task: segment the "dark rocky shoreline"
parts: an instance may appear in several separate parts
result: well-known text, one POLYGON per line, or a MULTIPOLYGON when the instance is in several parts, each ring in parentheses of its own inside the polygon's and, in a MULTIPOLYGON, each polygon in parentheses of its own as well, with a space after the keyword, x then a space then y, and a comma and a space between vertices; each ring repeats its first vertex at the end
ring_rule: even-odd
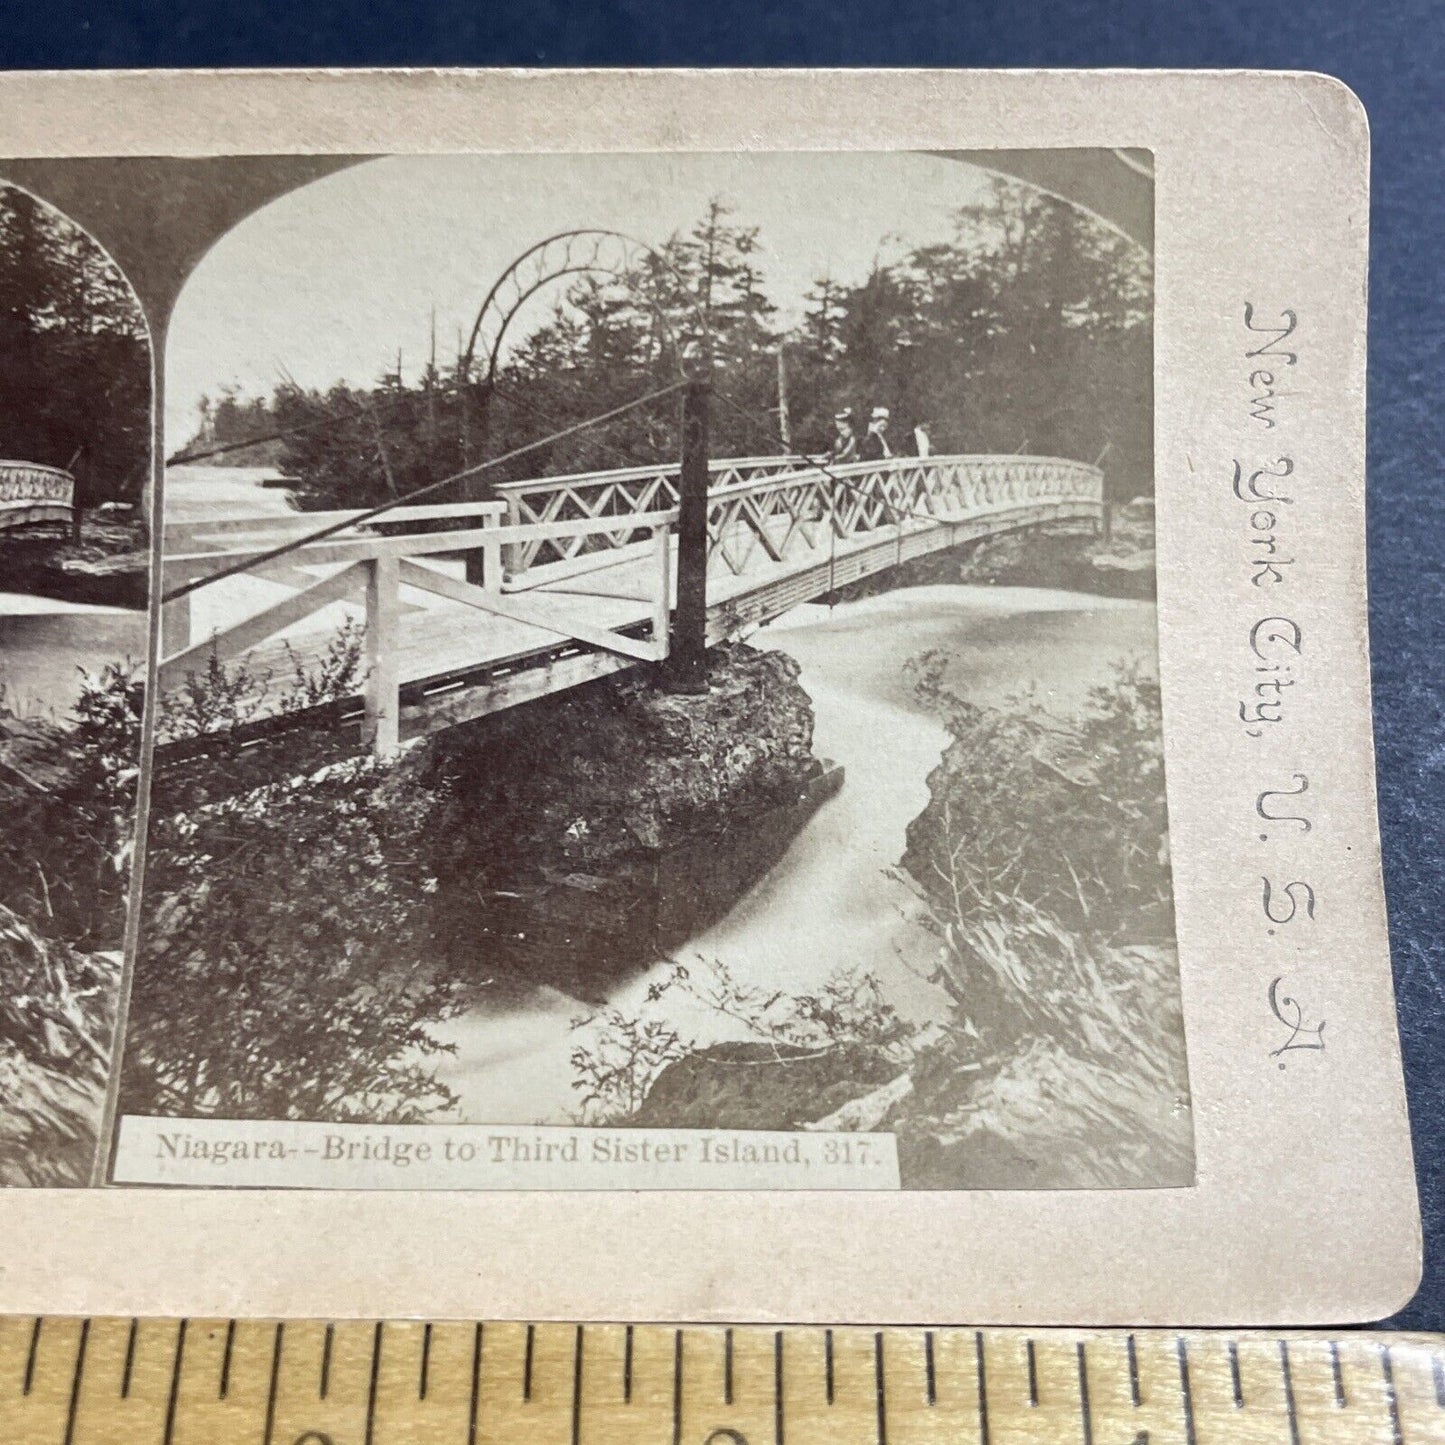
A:
POLYGON ((0 535, 0 572, 5 590, 72 603, 142 610, 147 606, 149 554, 143 526, 130 514, 89 514, 82 520, 78 538, 53 527, 26 529, 0 535))
POLYGON ((721 917, 770 870, 813 813, 844 784, 842 769, 822 759, 811 773, 800 780, 791 799, 725 817, 713 824, 613 859, 604 873, 543 867, 541 880, 497 890, 479 941, 484 938, 489 956, 588 1003, 601 1003, 609 983, 664 956, 721 917))

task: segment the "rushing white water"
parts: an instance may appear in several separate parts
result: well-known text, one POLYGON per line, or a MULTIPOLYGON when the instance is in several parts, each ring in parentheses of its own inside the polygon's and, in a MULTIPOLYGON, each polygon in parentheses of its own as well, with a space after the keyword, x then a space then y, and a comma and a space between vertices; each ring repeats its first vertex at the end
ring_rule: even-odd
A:
MULTIPOLYGON (((839 969, 865 969, 877 974, 890 1001, 911 1018, 925 1020, 940 1002, 926 978, 936 944, 919 922, 920 905, 906 881, 892 873, 903 852, 906 827, 928 802, 927 778, 947 741, 942 727, 915 698, 904 669, 909 660, 931 649, 952 657, 947 678, 952 688, 976 703, 999 703, 1031 686, 1040 702, 1061 713, 1075 712, 1090 688, 1108 680, 1114 663, 1127 659, 1158 665, 1154 605, 1036 589, 944 585, 895 591, 834 608, 807 604, 757 634, 753 644, 786 652, 798 661, 816 712, 815 751, 845 765, 844 788, 807 822, 776 866, 720 919, 675 953, 679 959, 721 960, 738 982, 794 992, 816 989, 839 969)), ((580 1039, 571 1022, 588 1011, 577 1001, 543 988, 519 1003, 474 1010, 441 1031, 457 1052, 443 1059, 438 1076, 461 1096, 460 1115, 473 1122, 568 1122, 579 1104, 568 1055, 580 1039)), ((673 992, 668 995, 668 1017, 684 1038, 706 1043, 745 1035, 743 1026, 673 992)), ((663 963, 617 986, 608 1001, 635 1014, 669 965, 663 963)))
POLYGON ((74 603, 22 594, 6 593, 0 597, 0 704, 18 716, 64 721, 78 695, 83 673, 98 674, 107 663, 129 661, 139 670, 143 663, 146 645, 146 620, 144 612, 74 603))
MULTIPOLYGON (((83 673, 97 674, 107 663, 130 662, 138 672, 143 666, 147 644, 147 620, 143 610, 80 603, 23 593, 0 592, 0 705, 22 716, 64 720, 78 695, 83 673)), ((199 522, 231 517, 291 515, 296 510, 290 491, 266 484, 277 475, 274 468, 177 467, 169 469, 166 486, 166 516, 172 522, 199 522)), ((208 594, 197 609, 198 636, 275 599, 279 589, 263 581, 244 579, 218 610, 208 594)))

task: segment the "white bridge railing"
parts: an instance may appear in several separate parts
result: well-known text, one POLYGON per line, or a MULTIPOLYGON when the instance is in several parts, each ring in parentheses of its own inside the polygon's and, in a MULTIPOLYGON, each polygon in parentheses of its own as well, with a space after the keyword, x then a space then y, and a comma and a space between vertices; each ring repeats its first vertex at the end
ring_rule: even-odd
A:
MULTIPOLYGON (((500 500, 398 508, 275 558, 275 547, 363 513, 307 513, 186 523, 166 528, 165 592, 226 572, 258 576, 291 588, 287 595, 202 638, 193 636, 190 593, 163 605, 161 687, 171 687, 210 659, 236 657, 333 603, 365 597, 365 734, 380 751, 396 747, 399 722, 402 586, 639 661, 665 659, 673 591, 671 534, 677 523, 677 468, 657 466, 501 485, 500 500), (641 638, 580 620, 576 605, 564 612, 537 589, 590 572, 648 558, 642 597, 651 634, 641 638), (460 554, 480 559, 465 581, 433 560, 460 554)), ((1036 457, 939 456, 821 466, 796 458, 752 458, 712 463, 709 495, 708 560, 710 573, 764 581, 823 557, 951 524, 996 520, 998 530, 1048 520, 1051 511, 1072 518, 1102 515, 1102 474, 1081 462, 1036 457)))
POLYGON ((1102 507, 1102 473, 1094 467, 1066 460, 1030 457, 940 456, 810 467, 722 487, 711 494, 709 517, 710 563, 741 577, 761 554, 774 563, 794 561, 886 529, 905 533, 996 514, 1001 521, 1021 508, 1055 503, 1102 507))
POLYGON ((278 558, 270 555, 278 544, 348 515, 325 513, 189 524, 174 539, 168 529, 163 574, 165 591, 236 569, 297 588, 289 595, 200 640, 191 637, 190 593, 163 604, 160 686, 164 691, 212 659, 236 657, 333 603, 363 595, 365 606, 364 738, 379 752, 393 752, 400 738, 401 586, 642 661, 662 661, 667 655, 671 589, 671 533, 677 521, 676 508, 631 516, 630 530, 649 535, 656 560, 650 638, 640 639, 569 617, 564 624, 534 601, 503 596, 502 547, 594 536, 616 523, 581 519, 503 527, 504 504, 495 501, 393 509, 375 520, 389 526, 448 520, 473 525, 384 536, 368 526, 304 545, 278 558), (480 586, 420 560, 481 553, 483 580, 480 586), (173 542, 196 544, 244 535, 246 544, 170 553, 173 542), (331 568, 323 577, 307 569, 331 568))
MULTIPOLYGON (((929 458, 897 457, 879 461, 821 465, 800 457, 762 457, 723 459, 710 462, 710 556, 739 574, 755 546, 772 553, 771 527, 782 521, 787 539, 784 554, 815 544, 816 524, 828 519, 839 540, 888 524, 931 518, 946 523, 1002 506, 1052 502, 1102 503, 1102 473, 1095 467, 1064 459, 1015 455, 948 455, 929 458)), ((665 464, 652 467, 542 478, 497 486, 511 525, 614 517, 621 519, 678 502, 678 465, 665 464)), ((571 562, 606 548, 622 548, 637 540, 627 526, 589 536, 535 540, 508 550, 507 568, 515 577, 536 565, 571 562)))
MULTIPOLYGON (((654 466, 558 476, 501 484, 495 490, 503 500, 509 525, 629 516, 656 508, 673 508, 679 501, 679 463, 673 462, 654 466)), ((718 459, 709 463, 709 492, 788 474, 807 466, 802 459, 783 457, 718 459)), ((509 570, 519 573, 535 565, 573 560, 597 545, 582 539, 562 538, 520 544, 508 557, 509 570)), ((632 540, 626 528, 611 534, 613 546, 624 546, 632 540)))
POLYGON ((0 460, 0 530, 38 522, 70 522, 73 517, 75 479, 70 472, 57 467, 22 461, 0 460))

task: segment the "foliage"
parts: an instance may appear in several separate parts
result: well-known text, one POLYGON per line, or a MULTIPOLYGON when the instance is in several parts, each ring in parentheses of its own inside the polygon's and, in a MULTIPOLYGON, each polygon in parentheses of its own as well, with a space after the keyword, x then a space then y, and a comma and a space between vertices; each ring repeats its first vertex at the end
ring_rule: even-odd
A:
MULTIPOLYGON (((415 383, 393 370, 368 388, 339 383, 323 393, 283 382, 268 399, 225 393, 206 409, 194 446, 235 442, 285 428, 307 427, 283 441, 220 458, 251 463, 263 455, 298 477, 302 506, 331 507, 375 504, 603 412, 677 378, 677 348, 697 341, 699 313, 707 319, 720 399, 713 409, 710 447, 717 457, 777 452, 777 352, 785 347, 792 437, 798 447, 826 449, 838 408, 892 407, 894 445, 904 449, 912 425, 926 421, 936 450, 1007 453, 1023 450, 1095 462, 1107 448, 1107 486, 1115 499, 1152 493, 1152 278, 1148 256, 1093 218, 1019 184, 997 180, 981 204, 958 210, 949 239, 911 250, 853 285, 820 278, 796 327, 782 327, 762 269, 763 237, 715 197, 698 223, 618 278, 577 279, 505 357, 495 388, 432 357, 415 383)), ((641 464, 678 454, 677 405, 670 399, 530 452, 469 485, 478 497, 495 481, 641 464)))
POLYGON ((336 629, 318 661, 310 666, 294 652, 289 643, 284 644, 292 669, 292 683, 281 699, 282 713, 292 713, 323 706, 330 702, 346 700, 360 693, 364 680, 364 657, 365 624, 358 619, 348 618, 336 629))
POLYGON ((701 1045, 685 1039, 670 1019, 678 996, 730 1022, 748 1039, 765 1045, 763 1057, 780 1063, 857 1050, 875 1051, 897 1060, 906 1057, 914 1031, 885 998, 878 977, 871 972, 841 971, 828 978, 817 992, 796 993, 759 987, 738 979, 722 960, 698 958, 688 965, 673 959, 662 977, 649 985, 643 1010, 631 1015, 614 1006, 573 1022, 579 1039, 570 1053, 574 1089, 580 1093, 579 1122, 594 1124, 623 1123, 639 1112, 664 1068, 699 1054, 701 1045))
POLYGON ((30 775, 12 767, 0 775, 0 798, 6 805, 7 827, 0 831, 0 895, 20 919, 46 937, 65 941, 76 948, 118 947, 124 923, 126 883, 133 849, 133 822, 139 759, 141 687, 132 664, 108 664, 97 674, 83 673, 80 691, 67 727, 31 727, 36 739, 30 775))
POLYGON ((221 660, 218 649, 213 648, 207 654, 201 672, 189 671, 180 685, 167 688, 161 695, 157 728, 157 741, 162 744, 215 735, 228 739, 259 716, 269 676, 259 677, 243 664, 231 666, 221 660))
MULTIPOLYGON (((431 876, 424 833, 435 795, 398 788, 393 770, 371 762, 343 761, 302 734, 286 746, 290 770, 251 773, 240 726, 255 719, 262 680, 211 659, 166 698, 157 726, 164 741, 204 743, 203 787, 172 779, 162 764, 154 791, 143 946, 137 963, 123 1080, 126 1109, 166 1113, 411 1121, 452 1102, 425 1062, 440 1048, 428 1028, 457 1008, 458 985, 429 966, 431 876)), ((92 1149, 115 972, 100 949, 120 947, 131 848, 142 688, 130 666, 113 665, 85 678, 67 728, 31 729, 46 767, 28 784, 13 766, 3 780, 10 824, 0 837, 0 872, 9 906, 0 917, 0 966, 6 977, 0 1009, 0 1075, 7 1097, 0 1137, 0 1179, 81 1183, 92 1149)), ((360 655, 356 630, 344 629, 315 674, 299 673, 286 700, 289 708, 323 704, 354 691, 360 655)))
POLYGON ((997 910, 1000 900, 1016 899, 1055 917, 1066 927, 1112 940, 1173 936, 1173 925, 1163 765, 1162 720, 1158 682, 1135 663, 1121 666, 1111 684, 1094 688, 1078 718, 1059 718, 1027 696, 1010 699, 1005 708, 976 708, 947 686, 947 655, 927 652, 911 664, 918 695, 941 716, 952 740, 929 780, 931 802, 908 829, 904 866, 942 917, 962 923, 997 910))
POLYGON ((927 653, 913 664, 917 691, 941 716, 952 739, 930 781, 930 803, 909 828, 904 864, 928 900, 943 944, 932 980, 949 999, 953 1025, 919 1058, 910 1108, 899 1122, 900 1142, 922 1185, 937 1185, 964 1172, 977 1184, 1117 1187, 1188 1180, 1190 1170, 1183 1032, 1177 991, 1158 684, 1137 664, 1121 664, 1110 684, 1093 688, 1077 717, 1057 718, 1028 698, 1013 698, 1003 710, 972 707, 946 686, 946 658, 927 653), (959 1087, 962 1054, 983 1066, 972 1087, 959 1087))
POLYGON ((1017 897, 998 897, 989 911, 946 921, 935 981, 941 985, 971 1030, 991 1048, 1010 1048, 1019 1038, 1048 1036, 1069 1044, 1072 1052, 1104 1066, 1116 1065, 1121 1057, 1137 1055, 1140 1071, 1158 1079, 1173 1042, 1157 1033, 1161 1013, 1141 992, 1138 950, 1111 949, 1097 940, 1066 929, 1055 918, 1017 897))
POLYGON ((573 1072, 572 1087, 579 1092, 578 1123, 603 1125, 627 1119, 640 1109, 658 1075, 669 1064, 685 1057, 694 1049, 665 1018, 629 1015, 613 1006, 588 1019, 575 1021, 577 1027, 587 1026, 589 1034, 572 1048, 568 1059, 573 1072))
POLYGON ((250 741, 246 731, 274 710, 286 717, 354 698, 364 683, 364 622, 348 618, 334 630, 319 658, 309 664, 283 641, 292 676, 284 687, 273 689, 274 674, 255 670, 243 660, 224 663, 215 647, 208 651, 200 670, 189 671, 181 682, 167 688, 161 696, 157 720, 157 740, 163 744, 204 741, 209 754, 237 757, 250 741))
POLYGON ((74 464, 78 504, 89 507, 108 500, 137 501, 147 472, 149 440, 149 342, 140 306, 121 272, 93 240, 69 220, 17 188, 0 185, 0 456, 64 467, 74 464))
POLYGON ((118 958, 112 954, 80 954, 30 928, 8 908, 0 907, 0 1099, 0 1186, 72 1186, 87 1183, 95 1152, 99 1116, 107 1076, 118 958))
POLYGON ((2 717, 7 765, 0 777, 6 825, 0 836, 0 1031, 0 1185, 74 1186, 88 1182, 107 1073, 132 842, 140 721, 140 690, 131 666, 116 664, 85 676, 67 728, 2 717))
POLYGON ((323 774, 288 777, 193 812, 154 819, 148 866, 148 911, 137 969, 123 1087, 131 1111, 249 1117, 413 1122, 452 1100, 423 1062, 441 1049, 426 1027, 452 1012, 457 994, 427 963, 426 895, 433 884, 424 859, 425 796, 400 797, 386 769, 368 761, 332 767, 323 774))
POLYGON ((118 664, 84 676, 68 727, 16 718, 0 702, 0 741, 5 749, 0 788, 6 823, 0 835, 0 1016, 0 1185, 74 1186, 88 1182, 106 1079, 132 846, 140 720, 140 691, 131 666, 118 664))
POLYGON ((990 911, 947 921, 935 979, 949 997, 954 1024, 921 1054, 914 1068, 914 1094, 906 1114, 896 1120, 902 1156, 910 1160, 919 1187, 955 1186, 961 1174, 977 1187, 1129 1187, 1190 1182, 1188 1094, 1175 950, 1164 946, 1113 947, 1060 925, 1055 918, 1017 897, 1001 897, 990 911), (974 1061, 975 1078, 959 1072, 964 1058, 974 1061))
MULTIPOLYGON (((215 397, 203 395, 198 405, 199 427, 194 445, 268 434, 277 425, 272 402, 264 398, 245 397, 234 383, 225 383, 215 397)), ((211 464, 245 467, 274 467, 279 464, 283 449, 280 441, 265 441, 252 446, 230 451, 214 459, 211 464)))
POLYGON ((875 972, 851 969, 832 974, 815 993, 796 993, 748 984, 738 979, 723 961, 715 959, 688 967, 673 961, 670 974, 649 989, 649 1002, 659 1000, 669 989, 678 988, 715 1013, 735 1020, 754 1037, 788 1047, 814 1049, 858 1044, 887 1049, 903 1041, 911 1031, 885 997, 875 972))
MULTIPOLYGON (((433 794, 398 785, 395 766, 354 758, 321 762, 304 737, 287 742, 288 768, 251 777, 236 729, 254 719, 261 680, 211 659, 168 703, 161 725, 167 740, 202 739, 210 749, 205 771, 230 775, 230 787, 193 788, 158 778, 149 840, 146 906, 123 1079, 126 1108, 142 1112, 405 1122, 417 1120, 453 1101, 425 1062, 441 1048, 428 1028, 459 1008, 459 987, 431 964, 430 895, 435 889, 426 836, 433 794)), ((318 673, 299 673, 282 711, 323 704, 354 692, 360 642, 354 628, 342 630, 318 673)))

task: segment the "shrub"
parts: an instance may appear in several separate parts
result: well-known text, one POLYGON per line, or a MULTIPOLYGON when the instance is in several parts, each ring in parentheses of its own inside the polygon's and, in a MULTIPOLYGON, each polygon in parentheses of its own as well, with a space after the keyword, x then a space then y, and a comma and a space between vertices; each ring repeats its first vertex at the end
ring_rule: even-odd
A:
MULTIPOLYGON (((878 979, 872 972, 840 971, 827 978, 816 992, 796 993, 762 987, 739 980, 722 961, 698 959, 689 965, 674 960, 663 977, 649 986, 643 1010, 629 1014, 613 1006, 573 1022, 579 1038, 570 1055, 574 1088, 580 1095, 579 1122, 594 1124, 627 1123, 642 1111, 660 1077, 672 1064, 692 1063, 714 1095, 734 1095, 739 1048, 736 1044, 705 1046, 682 1036, 669 1020, 668 995, 677 995, 738 1027, 745 1037, 741 1051, 752 1074, 768 1063, 788 1068, 830 1058, 854 1068, 859 1055, 891 1062, 896 1073, 908 1056, 915 1031, 886 1000, 878 979)), ((717 1126, 717 1117, 670 1118, 668 1107, 654 1108, 646 1121, 655 1127, 717 1126)), ((778 1108, 784 1101, 770 1097, 768 1105, 778 1108)), ((696 1112, 706 1117, 715 1099, 707 1106, 696 1112)), ((680 1098, 673 1105, 690 1107, 680 1098)))
POLYGON ((0 906, 0 1099, 0 1185, 71 1186, 86 1184, 95 1155, 98 1124, 108 1070, 118 960, 111 954, 84 955, 31 929, 9 909, 0 906))
POLYGON ((459 993, 430 962, 427 893, 434 885, 425 860, 426 796, 402 797, 386 767, 367 760, 336 765, 318 774, 287 777, 197 810, 154 818, 148 864, 147 913, 137 965, 124 1080, 125 1107, 133 1112, 411 1122, 453 1101, 424 1063, 441 1048, 426 1027, 458 1008, 459 993))
POLYGON ((945 688, 943 657, 926 654, 915 666, 916 686, 941 715, 952 741, 930 779, 930 803, 909 828, 904 864, 929 902, 942 945, 933 979, 947 994, 954 1022, 916 1061, 914 1098, 897 1122, 901 1157, 920 1187, 1118 1187, 1187 1182, 1191 1174, 1182 1016, 1177 987, 1158 684, 1135 664, 1121 666, 1110 683, 1093 689, 1078 717, 1057 718, 1028 698, 1013 698, 1004 710, 973 707, 945 688))
MULTIPOLYGON (((199 757, 163 763, 158 769, 148 850, 145 908, 123 1078, 124 1105, 130 1112, 413 1122, 454 1102, 425 1061, 442 1050, 427 1027, 457 1010, 461 992, 433 960, 427 827, 435 793, 398 784, 396 765, 340 755, 335 739, 320 729, 293 729, 268 753, 245 747, 241 729, 257 719, 267 682, 240 665, 225 666, 214 655, 164 700, 159 727, 166 742, 196 744, 199 757)), ((352 695, 359 683, 360 628, 340 629, 318 669, 298 672, 280 701, 283 714, 323 706, 352 695)))
POLYGON ((109 664, 96 674, 85 673, 68 727, 27 724, 29 751, 24 768, 9 768, 0 779, 0 799, 6 806, 6 828, 0 831, 0 897, 30 928, 78 948, 119 947, 124 929, 126 888, 133 847, 134 811, 138 773, 142 689, 132 664, 109 664))

